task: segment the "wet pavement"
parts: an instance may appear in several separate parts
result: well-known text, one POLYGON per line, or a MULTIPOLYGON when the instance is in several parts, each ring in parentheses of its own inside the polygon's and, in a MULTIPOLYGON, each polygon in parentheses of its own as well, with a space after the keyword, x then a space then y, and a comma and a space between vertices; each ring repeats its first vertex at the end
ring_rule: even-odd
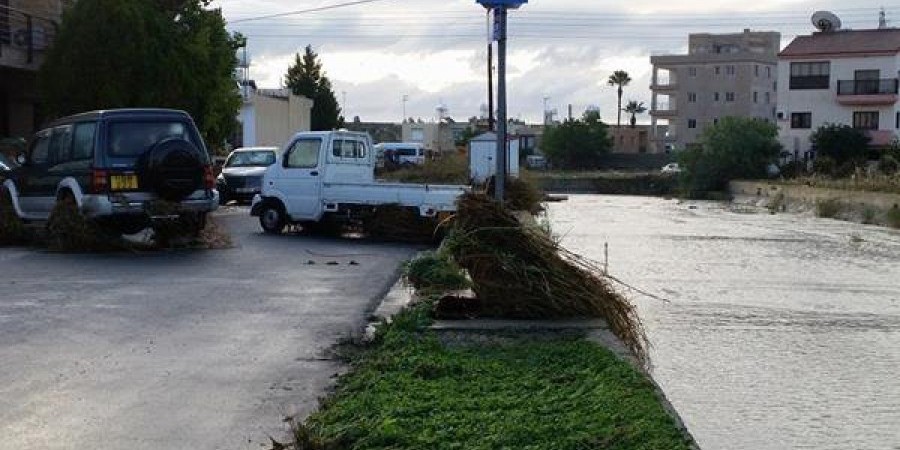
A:
POLYGON ((245 210, 231 208, 218 219, 234 235, 236 249, 137 254, 70 255, 18 248, 0 248, 0 449, 220 449, 271 448, 268 436, 280 437, 285 433, 282 418, 310 413, 342 367, 324 357, 327 349, 340 339, 362 332, 367 314, 395 280, 399 264, 413 254, 413 247, 293 235, 266 236, 245 210))
POLYGON ((820 449, 900 449, 900 231, 791 214, 770 215, 761 211, 733 211, 720 204, 633 197, 599 196, 572 196, 568 202, 549 205, 552 226, 568 248, 602 262, 605 242, 609 243, 609 272, 627 282, 668 299, 670 303, 634 295, 652 343, 653 374, 704 450, 820 449))

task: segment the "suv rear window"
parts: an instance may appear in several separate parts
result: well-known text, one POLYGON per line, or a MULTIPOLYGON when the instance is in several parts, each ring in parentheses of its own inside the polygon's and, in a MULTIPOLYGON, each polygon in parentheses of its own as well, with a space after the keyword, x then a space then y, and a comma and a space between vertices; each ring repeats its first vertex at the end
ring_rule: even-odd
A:
POLYGON ((126 157, 142 155, 158 142, 168 138, 181 138, 199 146, 186 123, 179 121, 146 121, 142 122, 113 122, 109 123, 108 140, 108 147, 109 155, 126 157))

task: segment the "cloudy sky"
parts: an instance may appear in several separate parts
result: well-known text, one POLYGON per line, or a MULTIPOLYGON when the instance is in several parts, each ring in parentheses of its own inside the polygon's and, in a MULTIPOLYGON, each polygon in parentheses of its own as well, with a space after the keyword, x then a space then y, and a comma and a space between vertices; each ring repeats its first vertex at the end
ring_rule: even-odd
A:
MULTIPOLYGON (((349 2, 345 0, 214 0, 213 7, 221 7, 231 30, 247 34, 252 58, 252 76, 260 87, 279 87, 295 53, 310 45, 319 53, 348 119, 359 115, 363 121, 400 121, 405 105, 406 117, 433 119, 436 105, 444 103, 453 117, 463 120, 479 113, 486 101, 486 23, 484 10, 473 0, 375 0, 369 3, 320 11, 258 19, 262 16, 312 9, 349 2)), ((784 46, 796 35, 812 32, 809 16, 818 8, 835 11, 849 28, 875 28, 880 7, 885 6, 890 23, 900 26, 900 4, 867 0, 852 1, 760 0, 745 3, 728 0, 681 1, 651 0, 631 3, 590 0, 532 0, 519 10, 510 12, 508 87, 510 116, 539 123, 546 98, 549 108, 564 114, 569 103, 578 115, 588 106, 598 105, 606 121, 616 122, 616 93, 605 81, 614 70, 626 70, 633 80, 624 97, 649 103, 650 55, 685 52, 688 32, 739 32, 745 28, 782 32, 784 46)))

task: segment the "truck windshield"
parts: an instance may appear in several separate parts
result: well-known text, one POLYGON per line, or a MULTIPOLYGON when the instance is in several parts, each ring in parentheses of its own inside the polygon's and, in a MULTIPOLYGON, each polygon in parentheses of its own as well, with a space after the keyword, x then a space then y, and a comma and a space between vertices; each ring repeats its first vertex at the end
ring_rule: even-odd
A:
POLYGON ((158 142, 168 138, 180 138, 199 146, 186 124, 179 121, 167 121, 112 122, 109 126, 108 141, 109 155, 114 156, 130 157, 142 155, 158 142))
POLYGON ((275 153, 272 151, 242 151, 240 152, 236 152, 231 155, 225 165, 227 167, 266 167, 273 164, 275 161, 275 153))

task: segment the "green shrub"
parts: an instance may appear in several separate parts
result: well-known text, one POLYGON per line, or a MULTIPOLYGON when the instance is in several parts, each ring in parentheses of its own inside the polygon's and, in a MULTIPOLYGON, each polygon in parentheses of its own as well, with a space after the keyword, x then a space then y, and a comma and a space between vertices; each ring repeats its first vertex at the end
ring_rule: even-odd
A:
POLYGON ((841 212, 843 208, 839 200, 835 199, 830 199, 826 200, 821 200, 816 203, 816 215, 821 218, 834 218, 841 212))
POLYGON ((810 137, 810 141, 816 149, 818 155, 832 158, 840 165, 846 163, 857 163, 865 160, 869 147, 870 138, 863 131, 844 124, 825 124, 817 129, 810 137))
POLYGON ((900 163, 893 156, 885 154, 881 157, 879 161, 878 166, 879 171, 886 175, 892 175, 896 173, 900 167, 900 163))
POLYGON ((827 156, 820 156, 814 160, 813 165, 813 171, 817 174, 822 175, 833 176, 836 171, 837 165, 836 161, 832 158, 827 156))
POLYGON ((876 219, 877 213, 876 209, 870 208, 865 208, 862 214, 862 224, 874 224, 876 219))
POLYGON ((767 166, 775 161, 780 153, 781 147, 777 140, 777 126, 757 119, 733 117, 726 117, 716 124, 705 129, 701 138, 702 146, 690 148, 680 153, 679 162, 683 170, 680 175, 679 182, 683 195, 690 197, 700 197, 711 191, 725 191, 729 181, 744 178, 765 178, 767 174, 767 166))
POLYGON ((463 270, 447 256, 439 252, 427 252, 404 264, 404 276, 409 283, 419 290, 444 291, 461 290, 470 287, 470 283, 463 270))
POLYGON ((900 209, 896 205, 887 212, 886 216, 888 225, 894 228, 900 228, 900 209))

